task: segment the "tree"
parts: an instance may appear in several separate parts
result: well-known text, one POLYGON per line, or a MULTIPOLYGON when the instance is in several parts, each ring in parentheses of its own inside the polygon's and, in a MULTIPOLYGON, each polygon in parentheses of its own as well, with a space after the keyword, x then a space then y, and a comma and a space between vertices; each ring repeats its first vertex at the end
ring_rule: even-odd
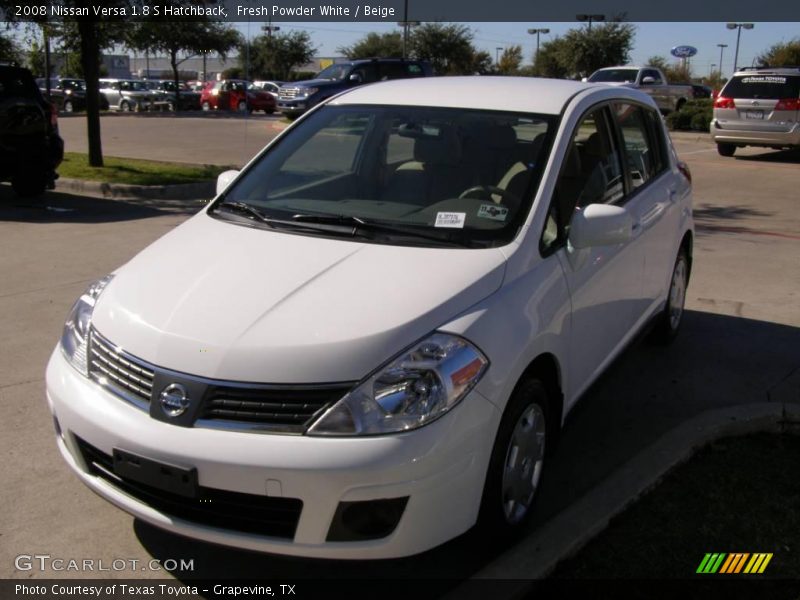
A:
POLYGON ((225 58, 228 51, 239 43, 239 36, 237 32, 219 23, 205 20, 194 20, 180 21, 155 18, 151 20, 136 23, 126 34, 125 43, 131 48, 145 52, 163 52, 168 55, 173 73, 173 79, 175 86, 175 111, 180 108, 179 65, 187 59, 204 51, 212 51, 225 58), (184 57, 179 60, 179 53, 185 53, 184 57))
POLYGON ((338 47, 337 51, 341 53, 351 60, 375 57, 387 57, 402 58, 403 54, 403 42, 401 32, 396 31, 380 34, 372 32, 351 46, 338 47))
POLYGON ((519 73, 523 57, 522 54, 522 49, 520 45, 515 45, 505 49, 499 60, 497 68, 498 72, 503 75, 514 75, 519 73))
POLYGON ((484 74, 492 72, 493 66, 493 61, 489 52, 485 51, 474 51, 471 61, 470 73, 475 74, 484 74))
POLYGON ((783 42, 775 44, 762 54, 758 56, 757 61, 762 65, 780 66, 783 65, 800 65, 800 38, 796 38, 788 42, 783 42))
POLYGON ((418 59, 429 61, 438 74, 468 74, 474 72, 474 60, 476 53, 472 43, 474 33, 465 25, 456 24, 426 23, 414 30, 410 37, 411 55, 418 59))
POLYGON ((589 75, 597 69, 610 66, 625 64, 629 61, 636 28, 631 24, 618 21, 612 21, 601 25, 596 25, 590 30, 586 28, 571 29, 564 35, 550 40, 542 45, 536 67, 538 72, 550 77, 567 77, 578 78, 589 75))
POLYGON ((0 34, 0 60, 19 63, 21 60, 21 53, 17 44, 13 38, 0 34))
POLYGON ((680 61, 676 64, 669 64, 666 58, 659 56, 651 56, 645 65, 660 69, 664 74, 668 82, 672 83, 687 82, 691 82, 692 78, 691 69, 687 61, 680 61))
POLYGON ((248 49, 245 44, 241 44, 239 54, 240 62, 249 55, 249 64, 242 64, 245 72, 254 73, 267 79, 288 80, 291 70, 296 67, 304 65, 311 61, 317 49, 312 45, 309 33, 302 31, 294 31, 290 33, 258 36, 252 40, 248 49))

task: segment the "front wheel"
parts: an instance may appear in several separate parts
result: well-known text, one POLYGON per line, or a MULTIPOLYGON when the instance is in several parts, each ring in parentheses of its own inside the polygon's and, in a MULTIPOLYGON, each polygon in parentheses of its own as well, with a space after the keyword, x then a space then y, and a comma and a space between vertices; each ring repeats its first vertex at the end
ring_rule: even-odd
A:
POLYGON ((718 153, 722 156, 729 157, 733 156, 736 150, 736 146, 734 144, 726 143, 718 143, 717 146, 718 153))
POLYGON ((651 336, 653 341, 663 345, 671 343, 676 337, 680 327, 684 310, 686 291, 689 279, 689 259, 686 251, 683 247, 679 252, 673 269, 667 301, 663 311, 658 317, 651 336))
POLYGON ((131 110, 131 106, 129 102, 127 101, 123 101, 119 104, 119 108, 121 112, 130 112, 131 110))
POLYGON ((480 524, 486 532, 495 535, 507 536, 518 532, 531 515, 534 502, 537 497, 543 469, 548 431, 547 421, 549 404, 546 388, 538 379, 528 379, 521 384, 511 397, 501 422, 491 456, 480 509, 480 524))
POLYGON ((209 102, 208 101, 204 101, 203 103, 202 101, 201 109, 204 111, 209 111, 211 110, 211 106, 209 102))
POLYGON ((17 195, 22 198, 33 198, 42 195, 47 188, 48 180, 44 173, 36 171, 20 173, 12 179, 12 188, 17 195))
POLYGON ((245 101, 240 101, 237 106, 237 110, 241 113, 245 113, 248 109, 247 104, 245 101))
POLYGON ((66 100, 63 105, 63 109, 65 113, 70 113, 74 112, 74 106, 72 101, 70 100, 66 100))

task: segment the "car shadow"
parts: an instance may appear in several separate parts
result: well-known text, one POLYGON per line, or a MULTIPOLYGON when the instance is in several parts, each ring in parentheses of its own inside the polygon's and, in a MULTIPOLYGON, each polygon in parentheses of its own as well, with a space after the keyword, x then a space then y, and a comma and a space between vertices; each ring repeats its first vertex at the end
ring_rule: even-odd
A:
MULTIPOLYGON (((606 479, 617 469, 675 427, 705 411, 743 404, 781 400, 776 391, 791 373, 800 373, 800 328, 706 312, 685 311, 682 330, 671 347, 653 346, 643 335, 630 345, 598 381, 589 389, 567 419, 555 455, 550 458, 533 517, 525 533, 529 535, 606 479)), ((482 535, 473 530, 441 546, 417 556, 393 560, 351 561, 292 558, 240 550, 184 538, 136 520, 133 529, 143 547, 156 559, 179 558, 194 559, 195 571, 171 574, 187 584, 194 579, 267 580, 383 579, 388 580, 429 579, 424 586, 438 585, 443 593, 468 578, 512 546, 507 542, 482 535)))
POLYGON ((716 205, 704 203, 700 203, 692 209, 693 216, 696 221, 713 220, 733 220, 754 217, 768 217, 773 215, 774 213, 757 210, 746 206, 730 205, 716 205))
POLYGON ((129 199, 106 199, 54 191, 49 191, 36 198, 26 199, 17 197, 9 185, 0 185, 0 221, 39 223, 94 223, 117 222, 161 216, 168 214, 180 214, 189 215, 198 212, 206 203, 201 200, 129 199))
POLYGON ((760 154, 742 155, 738 154, 734 156, 737 160, 757 162, 782 163, 795 164, 800 164, 800 149, 788 149, 778 151, 774 150, 770 150, 760 154))

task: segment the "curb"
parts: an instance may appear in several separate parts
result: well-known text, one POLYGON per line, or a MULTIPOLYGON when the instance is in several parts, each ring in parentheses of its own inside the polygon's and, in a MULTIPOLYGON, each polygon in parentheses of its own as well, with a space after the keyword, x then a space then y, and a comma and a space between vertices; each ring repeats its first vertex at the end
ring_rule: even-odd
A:
MULTIPOLYGON (((470 579, 499 579, 519 584, 515 586, 503 586, 502 596, 510 598, 522 597, 532 580, 545 578, 560 561, 575 553, 606 528, 611 519, 621 513, 640 496, 657 485, 662 478, 677 465, 687 460, 706 444, 722 438, 763 431, 780 432, 793 425, 800 425, 800 405, 786 403, 773 402, 752 404, 704 412, 667 433, 616 471, 602 483, 475 574, 470 579)), ((444 597, 454 599, 463 597, 460 592, 467 591, 469 584, 463 584, 444 597)))
POLYGON ((201 199, 208 200, 215 196, 216 182, 212 180, 186 184, 145 186, 141 185, 131 185, 92 181, 78 179, 60 178, 56 181, 55 191, 77 193, 107 198, 191 200, 201 199))

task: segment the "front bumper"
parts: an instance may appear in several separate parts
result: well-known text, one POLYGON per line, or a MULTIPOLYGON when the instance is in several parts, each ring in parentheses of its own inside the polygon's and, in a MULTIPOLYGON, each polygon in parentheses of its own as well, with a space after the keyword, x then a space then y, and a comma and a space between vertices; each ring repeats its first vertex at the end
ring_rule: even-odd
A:
POLYGON ((56 347, 47 369, 47 400, 57 423, 57 445, 67 463, 85 484, 106 499, 139 519, 182 535, 236 547, 298 556, 354 559, 398 557, 423 552, 464 532, 476 522, 489 457, 500 416, 495 406, 473 390, 456 409, 425 427, 405 434, 339 439, 235 432, 179 427, 151 419, 148 414, 127 404, 76 372, 56 347), (197 469, 198 481, 203 488, 267 498, 272 497, 291 498, 303 501, 293 538, 273 537, 205 524, 154 508, 92 472, 79 448, 79 438, 108 456, 118 449, 164 463, 197 469), (341 503, 408 498, 396 528, 384 538, 353 541, 326 541, 341 503))
POLYGON ((787 131, 747 130, 736 129, 735 124, 722 122, 717 119, 713 119, 710 128, 712 140, 716 143, 729 143, 744 146, 750 145, 754 146, 783 147, 800 146, 800 123, 795 123, 793 127, 787 131))
POLYGON ((302 100, 286 100, 278 99, 277 104, 277 108, 281 113, 292 116, 299 115, 307 111, 309 107, 309 103, 306 99, 302 100))

